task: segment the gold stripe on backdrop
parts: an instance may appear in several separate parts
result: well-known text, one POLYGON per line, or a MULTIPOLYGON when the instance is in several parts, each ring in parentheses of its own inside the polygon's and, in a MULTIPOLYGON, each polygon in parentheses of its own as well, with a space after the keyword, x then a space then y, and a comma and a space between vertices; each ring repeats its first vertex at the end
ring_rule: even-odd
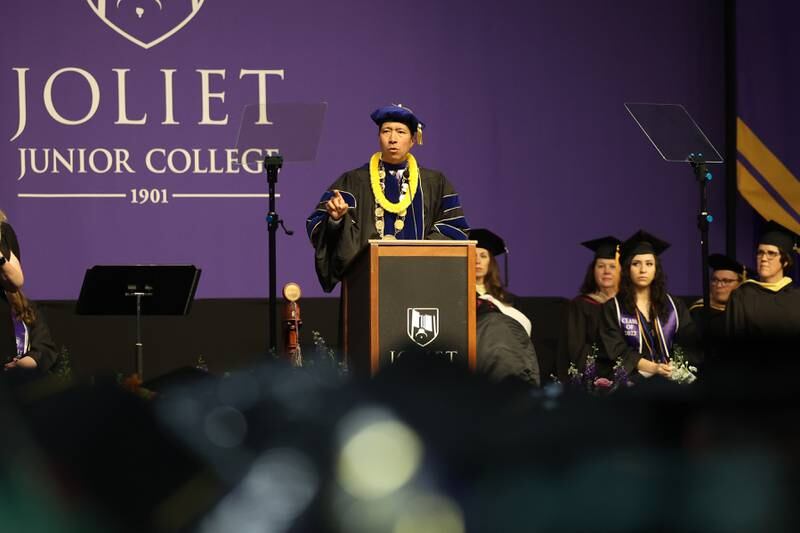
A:
POLYGON ((741 163, 737 161, 737 181, 739 191, 748 203, 760 214, 767 220, 772 219, 797 233, 800 233, 800 223, 783 208, 772 196, 741 163))
MULTIPOLYGON (((781 198, 796 211, 800 211, 800 182, 792 173, 758 137, 741 118, 737 118, 737 148, 739 153, 746 158, 757 171, 774 189, 781 198)), ((799 225, 795 219, 794 224, 795 228, 799 225)))

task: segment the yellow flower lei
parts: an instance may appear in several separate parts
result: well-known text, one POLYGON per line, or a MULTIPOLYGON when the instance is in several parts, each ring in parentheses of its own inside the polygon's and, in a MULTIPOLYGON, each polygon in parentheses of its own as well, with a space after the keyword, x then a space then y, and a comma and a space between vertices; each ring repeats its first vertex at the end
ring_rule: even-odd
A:
POLYGON ((417 190, 419 179, 419 169, 416 159, 409 153, 407 157, 409 163, 408 167, 409 175, 409 193, 403 197, 396 203, 389 201, 380 186, 379 164, 381 153, 377 152, 370 158, 369 171, 371 188, 377 203, 386 211, 397 214, 408 208, 412 202, 417 190))

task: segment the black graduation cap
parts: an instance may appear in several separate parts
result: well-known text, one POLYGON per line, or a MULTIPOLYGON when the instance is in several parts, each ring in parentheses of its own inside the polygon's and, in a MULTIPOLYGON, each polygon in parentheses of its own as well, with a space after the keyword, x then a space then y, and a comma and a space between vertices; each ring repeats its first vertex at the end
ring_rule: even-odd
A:
POLYGON ((422 145, 422 131, 426 125, 416 116, 412 110, 399 104, 393 104, 391 105, 382 107, 377 109, 371 114, 371 118, 379 127, 386 122, 398 122, 407 125, 412 133, 416 135, 416 142, 422 145))
POLYGON ((505 243, 502 238, 487 229, 481 228, 477 228, 469 230, 469 238, 478 241, 477 247, 486 249, 494 256, 503 255, 507 250, 505 243))
POLYGON ((587 241, 581 243, 581 245, 595 252, 594 259, 615 259, 621 241, 615 237, 610 236, 603 237, 587 241))
POLYGON ((489 230, 484 228, 469 229, 469 238, 477 241, 477 247, 487 249, 494 257, 505 254, 504 263, 504 276, 503 285, 508 287, 509 281, 508 250, 503 239, 489 230))
POLYGON ((727 270, 735 272, 740 275, 744 275, 745 271, 744 265, 729 257, 723 254, 711 254, 708 258, 708 264, 711 269, 715 271, 720 270, 727 270))
POLYGON ((0 222, 0 239, 4 244, 2 252, 7 258, 8 254, 8 250, 12 251, 19 261, 21 262, 21 253, 18 240, 12 226, 6 222, 0 222))
POLYGON ((628 257, 640 254, 653 254, 657 256, 670 247, 670 243, 666 242, 651 234, 641 229, 625 240, 620 247, 620 261, 623 262, 628 257))
POLYGON ((770 220, 764 225, 759 243, 777 246, 782 251, 789 255, 796 251, 798 246, 800 246, 800 236, 777 222, 770 220))

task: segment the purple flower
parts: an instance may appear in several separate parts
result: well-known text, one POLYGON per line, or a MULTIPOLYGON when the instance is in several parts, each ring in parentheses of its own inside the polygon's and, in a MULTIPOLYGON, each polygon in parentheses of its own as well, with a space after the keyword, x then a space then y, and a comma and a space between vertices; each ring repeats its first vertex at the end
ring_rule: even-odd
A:
POLYGON ((631 386, 634 384, 629 379, 628 373, 625 369, 621 359, 618 359, 614 367, 613 379, 615 383, 619 384, 619 386, 631 386))
POLYGON ((596 377, 597 371, 597 367, 594 358, 588 360, 584 371, 584 375, 586 379, 590 382, 596 377))

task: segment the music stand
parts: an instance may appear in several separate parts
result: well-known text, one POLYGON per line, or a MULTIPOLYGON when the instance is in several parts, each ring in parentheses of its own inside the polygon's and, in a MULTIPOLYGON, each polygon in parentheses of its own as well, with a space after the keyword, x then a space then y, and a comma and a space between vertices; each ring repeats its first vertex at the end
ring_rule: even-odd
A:
POLYGON ((714 219, 708 210, 708 197, 707 186, 713 176, 707 168, 706 163, 723 163, 723 158, 683 106, 678 104, 632 103, 625 103, 626 108, 643 132, 665 161, 689 163, 699 185, 700 197, 700 208, 697 218, 698 227, 701 233, 701 253, 704 312, 707 321, 709 312, 709 293, 710 289, 708 277, 709 225, 714 219))
POLYGON ((76 309, 78 315, 136 315, 135 367, 140 379, 144 380, 143 367, 143 346, 141 336, 141 315, 185 315, 189 312, 196 290, 201 270, 192 265, 96 265, 86 271, 76 309))

